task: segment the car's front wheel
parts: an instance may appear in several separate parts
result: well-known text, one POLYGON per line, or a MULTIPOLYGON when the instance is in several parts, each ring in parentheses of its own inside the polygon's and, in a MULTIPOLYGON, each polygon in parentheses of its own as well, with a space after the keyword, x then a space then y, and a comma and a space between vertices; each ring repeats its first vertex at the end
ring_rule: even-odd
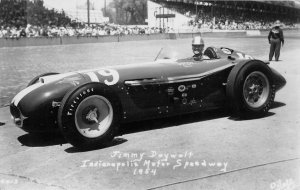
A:
POLYGON ((119 106, 118 101, 110 88, 104 85, 95 83, 88 83, 78 87, 66 94, 62 101, 58 114, 58 124, 65 138, 74 146, 81 149, 91 149, 102 145, 112 140, 117 133, 119 126, 119 106))
POLYGON ((227 85, 227 94, 229 102, 229 108, 236 113, 242 114, 246 113, 259 114, 263 114, 269 111, 271 105, 274 101, 275 94, 275 90, 272 78, 272 72, 268 66, 264 63, 259 61, 253 60, 236 66, 236 68, 233 68, 228 78, 227 85))

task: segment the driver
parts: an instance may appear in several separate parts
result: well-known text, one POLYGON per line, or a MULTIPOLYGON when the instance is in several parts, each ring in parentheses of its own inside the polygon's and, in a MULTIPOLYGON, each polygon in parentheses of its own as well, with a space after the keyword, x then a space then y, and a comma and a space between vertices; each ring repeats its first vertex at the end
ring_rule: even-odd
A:
POLYGON ((200 37, 202 36, 196 36, 193 38, 192 45, 192 49, 194 54, 193 56, 194 60, 198 60, 197 61, 205 59, 210 59, 210 58, 202 53, 204 48, 204 42, 202 38, 200 37))

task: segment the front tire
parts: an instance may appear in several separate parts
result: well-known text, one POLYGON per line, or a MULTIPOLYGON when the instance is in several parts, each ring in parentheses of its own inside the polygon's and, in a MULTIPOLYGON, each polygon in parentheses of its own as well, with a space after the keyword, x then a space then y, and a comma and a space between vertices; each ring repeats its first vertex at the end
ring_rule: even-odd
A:
POLYGON ((105 85, 97 83, 88 83, 82 85, 67 93, 63 99, 58 112, 58 121, 59 127, 67 141, 71 143, 74 146, 80 149, 92 149, 105 144, 113 139, 117 133, 119 128, 120 105, 118 99, 110 88, 105 85))
POLYGON ((241 115, 248 114, 257 114, 261 115, 266 113, 269 111, 270 107, 274 101, 275 95, 275 88, 272 77, 272 72, 270 68, 266 64, 258 60, 254 60, 243 63, 241 63, 235 66, 230 73, 228 78, 227 83, 226 91, 230 109, 233 113, 241 115))

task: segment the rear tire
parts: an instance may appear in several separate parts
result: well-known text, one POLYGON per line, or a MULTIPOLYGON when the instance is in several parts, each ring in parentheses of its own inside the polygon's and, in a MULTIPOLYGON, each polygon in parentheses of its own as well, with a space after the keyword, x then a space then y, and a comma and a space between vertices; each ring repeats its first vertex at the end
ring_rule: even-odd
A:
POLYGON ((250 61, 236 65, 232 70, 229 75, 227 82, 226 92, 229 103, 229 107, 232 112, 241 116, 245 114, 259 114, 259 115, 267 113, 269 111, 270 107, 274 101, 275 95, 275 87, 272 78, 272 72, 270 68, 266 64, 258 60, 250 61))
POLYGON ((205 49, 207 50, 204 51, 204 55, 208 56, 210 59, 217 59, 218 57, 216 52, 215 52, 213 47, 209 47, 205 49))
POLYGON ((119 128, 120 106, 119 102, 113 91, 108 86, 97 83, 88 83, 77 87, 65 95, 58 112, 58 121, 59 127, 66 140, 79 149, 93 149, 102 146, 113 139, 117 133, 119 128))

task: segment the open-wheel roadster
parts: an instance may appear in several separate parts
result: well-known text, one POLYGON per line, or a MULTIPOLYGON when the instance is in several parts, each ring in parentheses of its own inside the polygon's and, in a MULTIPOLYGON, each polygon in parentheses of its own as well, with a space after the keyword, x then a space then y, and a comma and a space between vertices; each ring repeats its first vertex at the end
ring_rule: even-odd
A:
POLYGON ((231 113, 256 114, 263 114, 267 112, 274 100, 275 93, 284 86, 286 82, 283 76, 273 69, 269 67, 267 63, 253 58, 241 52, 226 48, 219 48, 209 47, 203 53, 211 59, 196 60, 192 57, 184 59, 158 59, 149 63, 122 65, 65 73, 66 74, 50 73, 43 74, 33 79, 26 88, 17 94, 13 99, 10 106, 11 114, 16 125, 28 132, 38 132, 59 129, 63 135, 73 146, 84 149, 95 147, 112 140, 117 135, 121 123, 171 116, 182 114, 226 107, 230 109, 231 113))

